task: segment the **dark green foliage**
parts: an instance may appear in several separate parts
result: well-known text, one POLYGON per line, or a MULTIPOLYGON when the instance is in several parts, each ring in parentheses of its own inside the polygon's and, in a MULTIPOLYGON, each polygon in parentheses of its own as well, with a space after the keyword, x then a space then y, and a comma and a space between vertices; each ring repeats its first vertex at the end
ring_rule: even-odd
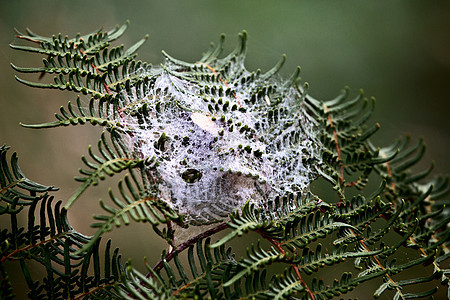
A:
POLYGON ((30 180, 23 174, 18 165, 18 159, 16 153, 13 153, 10 159, 10 163, 8 163, 7 151, 10 148, 5 146, 0 146, 0 170, 1 168, 0 177, 1 195, 0 214, 11 213, 17 213, 21 210, 23 206, 27 206, 31 205, 48 195, 48 192, 57 190, 56 188, 39 184, 30 180))
MULTIPOLYGON (((434 166, 417 173, 411 169, 421 158, 425 150, 422 140, 410 147, 408 137, 385 147, 375 147, 369 139, 381 125, 368 123, 376 101, 364 97, 362 91, 356 98, 348 99, 348 88, 334 100, 318 101, 306 93, 307 85, 299 86, 299 67, 287 81, 276 83, 272 80, 284 63, 286 57, 265 74, 245 70, 246 32, 240 34, 238 47, 226 57, 220 58, 224 40, 222 35, 218 47, 211 47, 196 64, 180 61, 162 52, 171 67, 163 66, 159 69, 135 60, 136 52, 146 37, 127 50, 122 46, 114 47, 110 44, 123 34, 128 24, 108 32, 99 31, 72 39, 62 36, 42 37, 30 31, 18 37, 34 43, 36 47, 22 45, 10 45, 15 49, 44 55, 43 67, 12 67, 20 73, 50 74, 54 82, 17 81, 33 87, 67 90, 88 96, 89 108, 83 107, 80 95, 56 114, 56 121, 37 125, 22 125, 33 128, 49 128, 72 125, 100 125, 105 129, 95 150, 88 148, 89 157, 81 157, 85 165, 76 180, 83 184, 64 205, 51 195, 57 188, 44 186, 30 180, 19 170, 16 153, 8 157, 6 145, 0 148, 0 216, 9 220, 10 226, 0 230, 0 299, 12 299, 14 282, 10 282, 5 267, 14 264, 19 265, 29 288, 29 297, 33 299, 292 299, 328 299, 346 294, 364 282, 382 279, 382 284, 363 294, 377 297, 385 294, 397 300, 432 296, 449 284, 449 216, 447 195, 450 189, 449 177, 428 178, 434 166), (256 106, 260 101, 268 124, 260 124, 259 131, 268 131, 263 137, 272 143, 281 132, 271 132, 286 113, 279 104, 295 88, 298 106, 305 110, 313 123, 318 153, 309 150, 300 157, 291 157, 291 162, 300 162, 329 183, 334 192, 330 199, 323 199, 311 189, 299 189, 266 198, 262 206, 249 201, 224 218, 218 218, 216 207, 206 219, 208 223, 226 221, 177 245, 175 235, 178 226, 189 227, 182 215, 161 196, 156 168, 160 162, 152 157, 144 157, 123 114, 131 112, 143 130, 148 119, 157 117, 161 110, 161 102, 154 112, 143 100, 152 91, 157 95, 168 95, 160 90, 153 91, 157 79, 164 71, 181 80, 203 86, 197 91, 208 106, 210 113, 226 125, 228 130, 253 138, 258 131, 225 116, 231 111, 246 113, 246 105, 238 105, 239 100, 256 106), (112 250, 112 242, 102 243, 101 236, 119 226, 133 222, 149 223, 154 231, 169 243, 170 250, 161 250, 161 260, 152 267, 146 262, 147 275, 122 262, 118 249, 112 250), (94 216, 96 232, 92 237, 85 236, 72 227, 67 218, 67 208, 88 188, 111 176, 126 171, 116 190, 109 189, 109 199, 99 202, 105 213, 94 216), (39 265, 42 278, 33 279, 30 262, 39 265), (251 96, 247 99, 238 99, 239 88, 250 88, 251 96), (247 252, 241 252, 230 247, 235 242, 247 245, 247 252), (209 237, 227 227, 229 231, 219 240, 209 237), (254 243, 242 237, 254 232, 260 240, 254 243), (222 101, 223 95, 234 96, 236 101, 222 101), (421 267, 420 275, 409 271, 421 267)), ((257 162, 267 153, 248 144, 230 150, 225 155, 246 155, 257 162)), ((189 167, 181 176, 188 186, 201 180, 202 172, 189 167)), ((166 153, 170 137, 163 132, 153 147, 159 153, 166 153)), ((304 130, 298 127, 283 143, 294 149, 299 146, 299 136, 304 130)), ((251 179, 252 174, 235 174, 229 171, 232 176, 251 179)), ((172 104, 177 107, 183 106, 174 99, 172 104)), ((277 149, 285 146, 274 142, 277 149)), ((260 194, 267 195, 255 184, 260 194)))
POLYGON ((69 208, 74 201, 82 194, 82 192, 92 185, 97 185, 99 180, 104 180, 107 175, 112 176, 117 173, 134 168, 143 166, 145 161, 133 159, 129 153, 128 155, 126 148, 117 136, 115 136, 113 131, 111 135, 111 139, 113 147, 110 146, 106 140, 104 132, 101 136, 101 139, 98 143, 98 149, 101 155, 101 157, 93 153, 91 146, 89 146, 88 152, 94 162, 87 161, 86 157, 82 156, 82 160, 89 169, 88 170, 80 169, 80 172, 84 177, 76 177, 75 180, 83 183, 83 184, 68 201, 65 208, 69 208))
POLYGON ((8 275, 4 269, 3 264, 0 268, 0 298, 3 299, 12 299, 14 298, 14 294, 12 286, 9 280, 8 275))
POLYGON ((55 114, 55 116, 58 120, 56 121, 42 124, 32 125, 20 124, 23 126, 29 128, 50 128, 62 126, 76 125, 80 124, 82 125, 88 122, 94 125, 99 125, 104 127, 109 130, 115 128, 118 130, 123 127, 120 123, 109 121, 107 115, 111 108, 108 102, 104 101, 104 99, 97 101, 92 97, 89 104, 89 111, 87 112, 85 108, 83 108, 78 96, 76 102, 77 106, 75 111, 71 102, 68 102, 67 110, 63 107, 60 108, 60 114, 55 114))
MULTIPOLYGON (((100 266, 99 240, 85 254, 77 254, 79 249, 89 242, 91 238, 85 236, 75 231, 67 221, 67 211, 61 207, 61 200, 54 204, 53 198, 46 190, 53 190, 33 183, 24 188, 29 191, 31 196, 24 197, 20 190, 23 186, 6 185, 2 184, 2 194, 4 200, 10 197, 12 204, 9 210, 5 210, 1 213, 10 217, 11 230, 1 230, 1 264, 8 262, 19 262, 29 288, 29 297, 35 299, 71 298, 76 295, 87 294, 93 289, 111 288, 119 280, 121 271, 120 256, 117 249, 111 254, 110 248, 111 242, 107 243, 104 255, 103 277, 101 277, 100 266), (32 278, 28 264, 30 260, 34 261, 42 265, 45 276, 37 280, 32 278), (23 228, 19 224, 21 214, 28 214, 27 225, 23 228), (27 198, 32 203, 25 208, 26 203, 20 202, 23 198, 27 198), (89 264, 94 266, 93 275, 88 274, 89 264), (45 194, 37 196, 37 192, 42 192, 45 194)), ((14 154, 12 160, 12 168, 14 173, 21 174, 14 154)), ((2 275, 2 284, 7 284, 6 277, 2 275)))

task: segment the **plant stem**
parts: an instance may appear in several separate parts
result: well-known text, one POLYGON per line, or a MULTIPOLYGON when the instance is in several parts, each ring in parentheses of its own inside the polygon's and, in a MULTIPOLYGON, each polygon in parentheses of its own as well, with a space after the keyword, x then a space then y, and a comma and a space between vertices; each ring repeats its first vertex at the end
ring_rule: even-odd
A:
MULTIPOLYGON (((296 274, 297 278, 300 282, 301 284, 306 290, 311 299, 311 300, 315 300, 313 292, 311 291, 306 283, 302 278, 299 271, 298 267, 293 263, 291 265, 296 274)), ((265 236, 260 232, 257 229, 257 231, 262 237, 266 239, 271 243, 284 255, 286 254, 280 243, 273 239, 265 236)))
MULTIPOLYGON (((210 236, 223 230, 229 227, 226 223, 222 223, 192 238, 181 244, 175 248, 166 255, 164 259, 162 259, 154 266, 153 271, 158 271, 163 265, 163 261, 165 260, 167 262, 173 259, 174 256, 188 248, 190 246, 196 243, 197 241, 210 236)), ((147 273, 146 278, 152 277, 151 276, 152 272, 148 272, 150 273, 147 273)))

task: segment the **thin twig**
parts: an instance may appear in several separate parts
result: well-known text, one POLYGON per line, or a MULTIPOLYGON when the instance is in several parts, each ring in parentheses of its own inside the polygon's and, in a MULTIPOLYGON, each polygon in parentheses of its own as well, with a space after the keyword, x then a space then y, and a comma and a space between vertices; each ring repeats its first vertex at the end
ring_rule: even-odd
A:
MULTIPOLYGON (((173 259, 175 255, 183 251, 200 240, 204 238, 208 237, 225 229, 229 227, 226 223, 222 223, 192 238, 181 244, 175 248, 166 255, 164 259, 162 259, 154 266, 153 271, 157 271, 162 268, 164 260, 165 261, 167 262, 173 259)), ((148 272, 146 276, 146 278, 148 278, 152 276, 152 272, 148 272)))
MULTIPOLYGON (((293 263, 291 265, 296 274, 297 278, 305 289, 312 300, 315 300, 314 295, 313 293, 308 286, 301 276, 300 272, 297 266, 293 263)), ((286 254, 285 250, 282 247, 280 243, 279 243, 275 240, 266 236, 258 230, 257 231, 261 236, 267 240, 272 244, 284 255, 286 254)))

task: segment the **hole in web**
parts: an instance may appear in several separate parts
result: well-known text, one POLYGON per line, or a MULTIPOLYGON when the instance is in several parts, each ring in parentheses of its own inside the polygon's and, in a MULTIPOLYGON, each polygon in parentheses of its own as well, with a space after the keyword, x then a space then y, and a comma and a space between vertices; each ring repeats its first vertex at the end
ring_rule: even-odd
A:
POLYGON ((187 183, 193 183, 197 182, 201 179, 202 175, 203 174, 199 171, 195 169, 187 169, 187 170, 183 172, 181 176, 183 180, 187 183))

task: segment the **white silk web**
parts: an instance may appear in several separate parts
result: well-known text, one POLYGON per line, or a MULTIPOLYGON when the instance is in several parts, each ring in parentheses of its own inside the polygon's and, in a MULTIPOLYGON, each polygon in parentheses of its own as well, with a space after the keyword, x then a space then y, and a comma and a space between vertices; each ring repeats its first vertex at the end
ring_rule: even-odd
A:
MULTIPOLYGON (((217 222, 249 201, 262 206, 273 196, 305 191, 316 176, 311 164, 305 163, 314 156, 317 161, 318 144, 315 140, 315 133, 313 123, 303 107, 301 91, 293 87, 284 88, 281 93, 269 92, 259 97, 254 96, 264 87, 272 86, 274 90, 283 83, 265 79, 257 79, 244 82, 239 79, 252 75, 240 65, 240 77, 230 82, 216 80, 213 84, 205 80, 193 80, 192 74, 180 72, 178 66, 167 60, 161 67, 139 72, 139 76, 148 76, 154 78, 143 97, 134 99, 127 96, 130 104, 121 109, 121 122, 125 124, 129 133, 126 138, 137 154, 145 158, 155 158, 157 162, 156 175, 160 197, 180 213, 185 215, 188 224, 201 225, 217 222), (145 116, 140 109, 146 105, 145 116)), ((209 66, 202 66, 209 68, 215 76, 215 71, 209 66)))

